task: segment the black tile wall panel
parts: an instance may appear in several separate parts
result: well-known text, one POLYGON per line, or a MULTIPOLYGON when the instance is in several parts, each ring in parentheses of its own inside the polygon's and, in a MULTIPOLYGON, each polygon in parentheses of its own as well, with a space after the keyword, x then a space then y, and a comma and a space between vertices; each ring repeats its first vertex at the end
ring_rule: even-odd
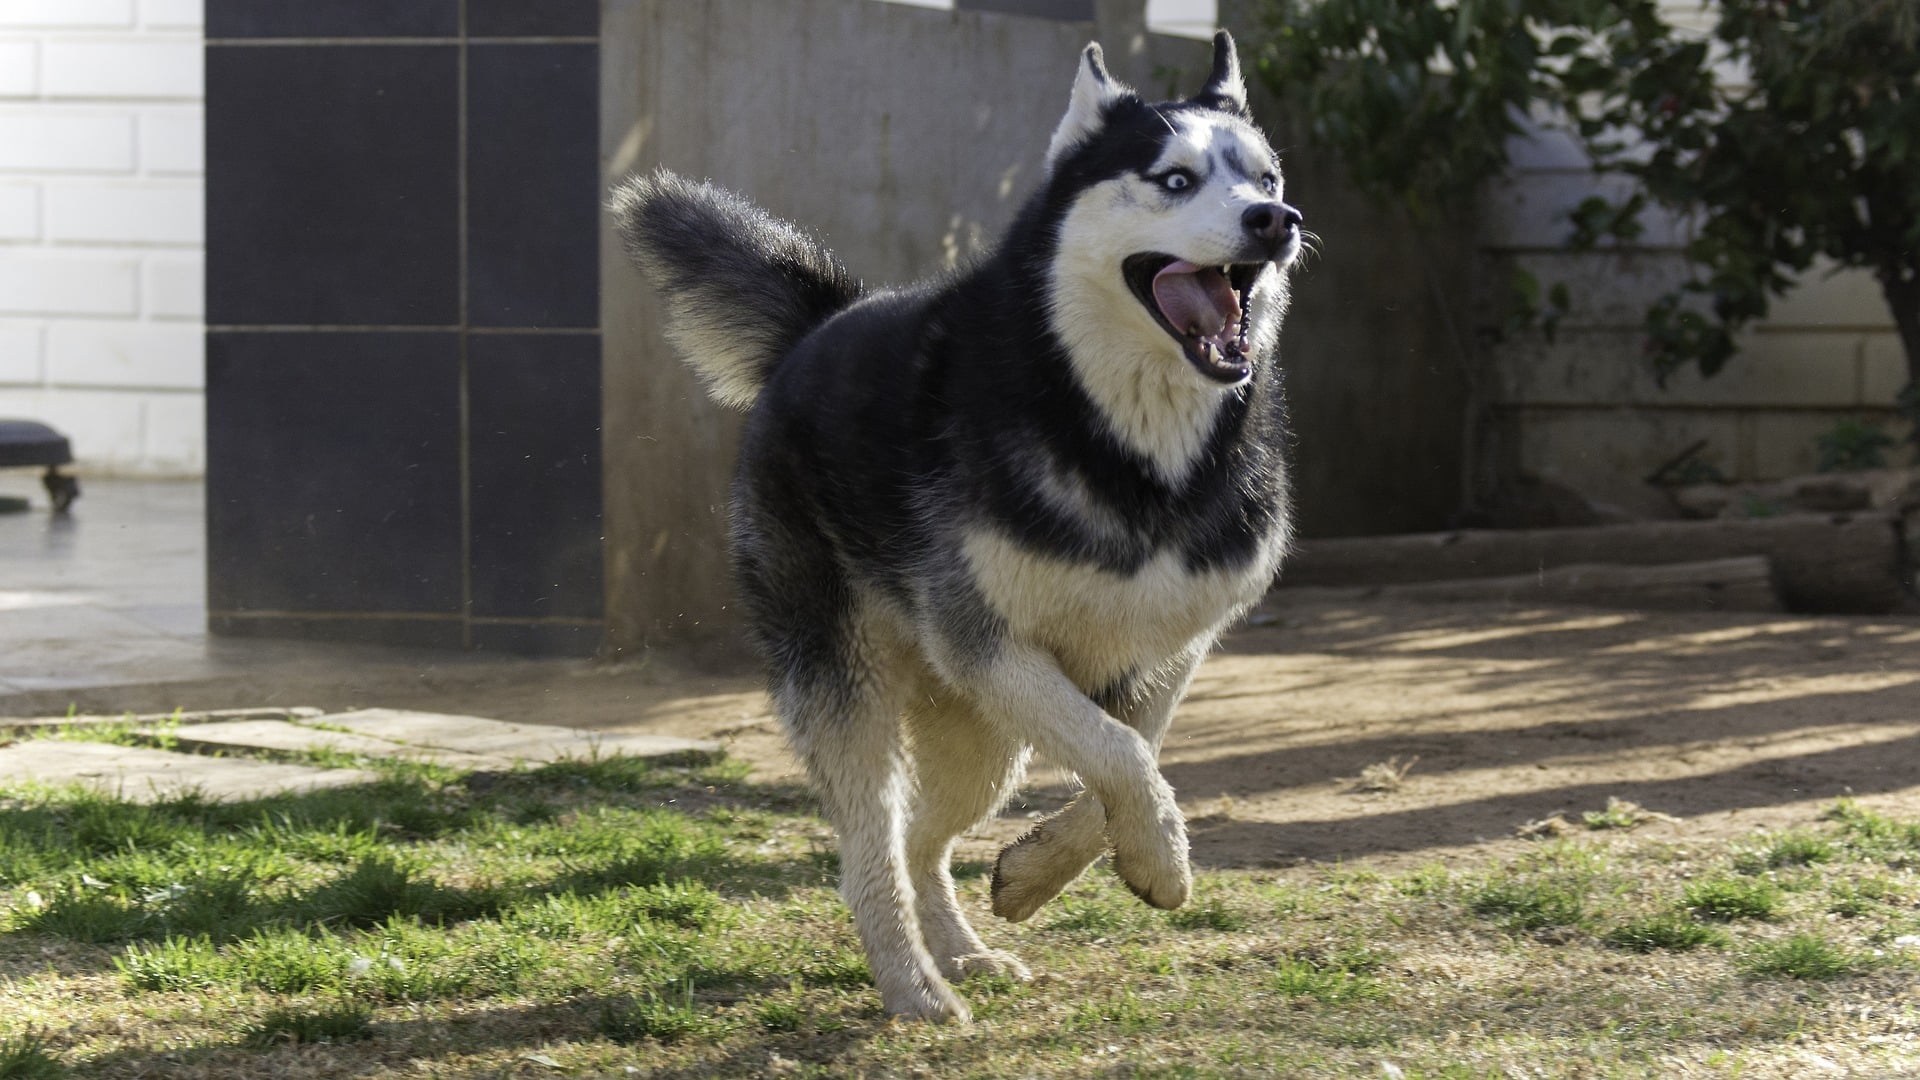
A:
POLYGON ((604 631, 602 624, 542 623, 509 623, 477 622, 472 624, 468 632, 470 647, 476 651, 493 652, 527 656, 593 656, 603 641, 604 631))
POLYGON ((602 613, 600 336, 596 334, 482 334, 468 339, 472 613, 480 617, 599 617, 602 613))
POLYGON ((468 77, 469 315, 472 325, 504 327, 592 327, 598 325, 599 215, 598 47, 592 44, 500 45, 470 47, 468 77))
POLYGON ((458 46, 267 46, 214 46, 207 49, 207 319, 210 324, 450 325, 459 322, 458 46))
MULTIPOLYGON (((215 635, 237 637, 291 638, 421 648, 460 649, 466 645, 465 621, 455 616, 436 617, 361 615, 346 617, 236 615, 214 612, 208 616, 208 629, 215 635)), ((522 654, 534 651, 521 648, 522 654)), ((583 651, 573 655, 591 655, 583 651)), ((560 654, 557 649, 546 654, 560 654)))
MULTIPOLYGON (((204 16, 205 34, 210 38, 450 37, 458 34, 459 0, 206 0, 204 16)), ((542 0, 507 0, 532 7, 543 6, 542 0)))
POLYGON ((462 599, 459 415, 459 336, 452 333, 226 333, 209 334, 207 358, 207 495, 210 609, 215 612, 460 612, 462 599))
POLYGON ((599 32, 600 0, 467 0, 468 34, 480 37, 500 37, 597 36, 599 32))

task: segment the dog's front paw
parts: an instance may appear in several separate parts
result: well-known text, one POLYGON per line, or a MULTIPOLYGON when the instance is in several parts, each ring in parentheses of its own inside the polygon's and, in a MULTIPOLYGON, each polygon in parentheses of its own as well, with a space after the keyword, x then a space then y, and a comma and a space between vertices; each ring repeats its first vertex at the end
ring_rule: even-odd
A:
POLYGON ((1184 821, 1175 816, 1130 834, 1116 828, 1111 859, 1115 872, 1135 895, 1155 908, 1174 909, 1184 904, 1191 893, 1192 879, 1184 821))
POLYGON ((1032 975, 1028 967, 1014 955, 1005 951, 992 949, 983 949, 977 952, 958 956, 937 958, 938 966, 947 978, 957 981, 977 976, 1004 976, 1020 982, 1031 981, 1032 975))

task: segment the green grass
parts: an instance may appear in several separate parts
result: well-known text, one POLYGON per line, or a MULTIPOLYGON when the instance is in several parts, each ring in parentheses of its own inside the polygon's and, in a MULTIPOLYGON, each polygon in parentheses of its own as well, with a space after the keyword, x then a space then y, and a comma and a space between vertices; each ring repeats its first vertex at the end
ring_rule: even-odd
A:
POLYGON ((206 938, 169 938, 143 949, 131 949, 113 958, 113 964, 132 990, 167 992, 198 991, 222 985, 232 977, 229 963, 206 938))
POLYGON ((754 1010, 755 1021, 765 1031, 779 1033, 797 1032, 804 1029, 810 1020, 809 1012, 800 1000, 774 997, 761 1002, 754 1010))
POLYGON ((1778 914, 1782 901, 1781 889, 1767 880, 1739 877, 1715 876, 1687 884, 1682 904, 1700 918, 1724 922, 1739 920, 1770 920, 1778 914))
POLYGON ((1839 826, 1839 842, 1859 856, 1902 867, 1911 866, 1920 856, 1920 822, 1897 821, 1862 807, 1849 798, 1837 801, 1823 816, 1839 826))
POLYGON ((1588 883, 1580 878, 1555 875, 1547 877, 1501 876, 1485 882, 1470 896, 1470 907, 1477 914, 1494 919, 1507 928, 1518 931, 1536 931, 1554 928, 1578 926, 1588 921, 1588 883))
POLYGON ((58 1080, 69 1075, 68 1070, 51 1051, 50 1044, 42 1032, 30 1030, 18 1035, 0 1036, 0 1080, 58 1080))
POLYGON ((1837 880, 1828 885, 1828 894, 1831 898, 1827 908, 1827 912, 1846 918, 1862 918, 1884 910, 1889 906, 1905 902, 1909 895, 1908 890, 1889 878, 1881 875, 1874 875, 1855 880, 1837 880))
POLYGON ((1194 897, 1183 907, 1166 913, 1166 919, 1169 925, 1179 930, 1211 930, 1221 932, 1232 932, 1244 929, 1249 921, 1246 915, 1232 908, 1219 896, 1194 897))
POLYGON ((1771 870, 1809 866, 1830 861, 1837 855, 1835 845, 1825 837, 1803 832, 1791 832, 1774 837, 1762 849, 1743 853, 1734 860, 1735 869, 1744 874, 1759 874, 1771 870))
POLYGON ((1816 933, 1799 933, 1778 941, 1762 943, 1753 947, 1743 961, 1743 969, 1756 976, 1776 976, 1802 980, 1828 980, 1863 974, 1876 966, 1876 958, 1862 951, 1841 946, 1816 933))
POLYGON ((246 1041, 255 1046, 270 1046, 278 1044, 322 1043, 371 1037, 372 1007, 360 1002, 345 1002, 317 1009, 274 1009, 245 1032, 246 1041))
POLYGON ((1638 826, 1644 818, 1629 805, 1622 805, 1616 803, 1601 811, 1587 811, 1582 813, 1582 824, 1588 829, 1596 831, 1614 829, 1630 830, 1638 826))
POLYGON ((1092 897, 1080 894, 1069 894, 1049 907, 1050 914, 1043 926, 1047 931, 1072 932, 1095 936, 1116 934, 1131 928, 1140 920, 1138 908, 1119 896, 1104 896, 1092 897))
POLYGON ((642 999, 608 1007, 602 1014, 598 1026, 599 1032, 618 1042, 633 1042, 648 1040, 669 1044, 691 1039, 710 1038, 721 1032, 726 1025, 699 1007, 690 981, 681 992, 649 993, 642 999))
POLYGON ((1911 965, 1873 952, 1913 929, 1915 832, 1844 803, 1816 830, 1678 850, 1621 832, 1535 846, 1521 857, 1385 874, 1364 865, 1201 873, 1186 908, 1156 913, 1098 866, 1024 925, 987 917, 988 874, 961 874, 962 899, 989 945, 1021 955, 1039 979, 979 978, 959 987, 976 1014, 972 1030, 888 1023, 835 883, 831 837, 804 792, 745 783, 734 763, 651 766, 609 758, 481 777, 394 771, 363 787, 228 804, 187 797, 141 807, 78 791, 0 791, 0 978, 10 1009, 0 1020, 0 1077, 313 1074, 319 1060, 340 1075, 795 1075, 1259 1077, 1379 1075, 1388 1060, 1406 1076, 1479 1077, 1576 1061, 1595 1076, 1659 1076, 1672 1062, 1728 1053, 1757 1075, 1789 1073, 1809 1047, 1865 1072, 1900 1072, 1905 1060, 1858 1057, 1870 1043, 1808 983, 1837 980, 1858 1000, 1895 1001, 1915 992, 1911 965))
POLYGON ((1724 931, 1681 915, 1667 913, 1624 922, 1608 931, 1603 939, 1608 945, 1633 952, 1682 951, 1703 947, 1724 947, 1729 939, 1724 931))
POLYGON ((1429 864, 1394 880, 1394 888, 1407 897, 1426 897, 1438 894, 1452 882, 1452 872, 1443 864, 1429 864))
POLYGON ((1122 986, 1084 997, 1076 1004, 1065 1019, 1063 1026, 1069 1032, 1081 1032, 1097 1036, 1121 1036, 1138 1035, 1160 1025, 1161 1017, 1132 987, 1122 986))
POLYGON ((1381 968, 1385 957, 1370 950, 1348 948, 1323 957, 1306 955, 1283 957, 1276 965, 1270 985, 1274 992, 1285 998, 1308 998, 1330 1005, 1381 999, 1387 996, 1387 991, 1375 975, 1381 968))
POLYGON ((41 733, 39 737, 70 741, 92 742, 126 746, 156 746, 163 749, 175 749, 178 744, 174 734, 180 725, 181 712, 177 710, 171 717, 146 723, 135 720, 131 713, 123 714, 123 719, 100 722, 76 722, 58 725, 41 733))

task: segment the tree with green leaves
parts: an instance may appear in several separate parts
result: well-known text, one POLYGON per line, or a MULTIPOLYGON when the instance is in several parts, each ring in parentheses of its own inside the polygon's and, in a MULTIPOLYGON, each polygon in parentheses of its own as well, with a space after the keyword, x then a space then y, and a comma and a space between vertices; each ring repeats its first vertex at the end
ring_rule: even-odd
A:
MULTIPOLYGON (((1659 371, 1668 372, 1690 364, 1711 375, 1735 354, 1735 333, 1767 315, 1771 302, 1819 265, 1870 270, 1879 283, 1901 340, 1909 379, 1903 399, 1911 416, 1920 375, 1920 47, 1920 5, 1913 0, 1718 0, 1719 18, 1710 40, 1693 40, 1661 23, 1608 39, 1606 51, 1577 58, 1563 82, 1576 96, 1565 103, 1601 169, 1633 177, 1649 200, 1691 217, 1694 226, 1684 252, 1697 271, 1681 292, 1659 298, 1647 316, 1650 350, 1659 371), (1740 71, 1745 78, 1715 78, 1715 69, 1740 71)), ((1576 219, 1575 245, 1598 239, 1593 221, 1634 222, 1643 201, 1620 208, 1591 204, 1576 219)))
MULTIPOLYGON (((1660 377, 1691 365, 1712 376, 1736 353, 1736 335, 1821 262, 1874 273, 1898 328, 1910 378, 1900 403, 1920 421, 1920 50, 1920 4, 1913 0, 1716 0, 1719 21, 1708 39, 1662 21, 1652 0, 1462 0, 1445 7, 1385 0, 1263 0, 1254 67, 1282 100, 1297 104, 1315 139, 1339 152, 1362 188, 1428 217, 1506 171, 1508 142, 1527 116, 1556 118, 1583 139, 1597 170, 1631 177, 1638 190, 1619 204, 1592 197, 1573 211, 1569 243, 1577 248, 1639 236, 1643 211, 1657 203, 1692 223, 1684 252, 1695 272, 1680 291, 1654 300, 1647 315, 1648 352, 1660 377), (1730 68, 1744 78, 1716 78, 1730 68)), ((1520 274, 1514 286, 1522 313, 1551 320, 1568 298, 1557 288, 1542 305, 1538 284, 1520 274)))

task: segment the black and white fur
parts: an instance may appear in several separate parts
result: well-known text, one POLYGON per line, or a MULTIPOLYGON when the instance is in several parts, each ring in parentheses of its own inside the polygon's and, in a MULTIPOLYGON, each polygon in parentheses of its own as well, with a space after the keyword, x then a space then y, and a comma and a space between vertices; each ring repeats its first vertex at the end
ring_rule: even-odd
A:
POLYGON ((948 983, 982 971, 1027 977, 1020 960, 984 945, 958 906, 948 864, 956 837, 1004 805, 1035 750, 1077 773, 1087 790, 1000 854, 991 887, 995 914, 1024 920, 1105 852, 1130 889, 1158 908, 1182 905, 1192 884, 1184 822, 1156 758, 1174 708, 1222 629, 1268 588, 1290 538, 1280 382, 1274 352, 1301 217, 1282 202, 1276 157, 1250 120, 1233 41, 1220 33, 1210 81, 1189 100, 1150 105, 1107 73, 1097 44, 1084 51, 1067 112, 1048 146, 1046 176, 991 257, 945 281, 868 292, 815 240, 725 191, 662 171, 621 185, 611 201, 630 256, 667 298, 668 334, 721 401, 750 408, 732 501, 733 561, 752 632, 770 667, 771 697, 840 837, 842 886, 887 1010, 903 1016, 964 1020, 969 1009, 948 983), (1176 329, 1167 310, 1214 312, 1176 329))

